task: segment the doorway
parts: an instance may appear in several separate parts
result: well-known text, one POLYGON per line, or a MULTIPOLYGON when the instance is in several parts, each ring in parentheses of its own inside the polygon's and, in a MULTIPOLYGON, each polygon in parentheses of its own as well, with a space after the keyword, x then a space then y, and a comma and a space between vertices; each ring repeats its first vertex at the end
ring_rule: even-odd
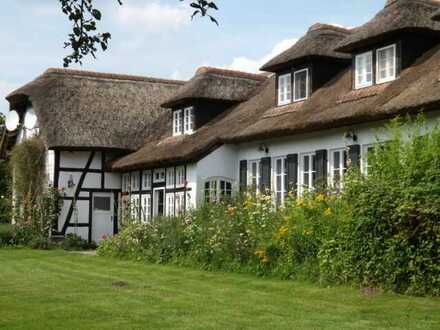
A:
POLYGON ((114 214, 113 210, 114 202, 114 197, 112 193, 93 193, 92 198, 92 240, 96 243, 100 242, 107 237, 113 236, 114 232, 114 214))

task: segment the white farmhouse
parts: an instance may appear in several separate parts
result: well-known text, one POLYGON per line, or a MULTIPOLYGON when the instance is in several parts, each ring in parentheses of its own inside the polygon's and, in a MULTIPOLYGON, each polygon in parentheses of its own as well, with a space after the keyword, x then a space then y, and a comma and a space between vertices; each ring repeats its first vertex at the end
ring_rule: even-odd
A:
MULTIPOLYGON (((119 208, 129 203, 134 216, 146 222, 153 216, 173 216, 206 202, 215 202, 239 189, 271 190, 275 203, 282 203, 288 191, 299 194, 319 183, 341 187, 347 166, 360 166, 362 170, 367 171, 366 154, 378 136, 378 129, 388 120, 396 116, 424 112, 429 123, 437 122, 440 103, 440 24, 432 18, 440 7, 440 2, 431 0, 389 0, 377 16, 362 26, 352 29, 317 23, 292 47, 263 66, 264 74, 253 74, 215 68, 200 68, 192 79, 186 82, 56 69, 50 69, 39 78, 7 96, 12 108, 18 111, 22 119, 29 108, 37 114, 40 132, 48 145, 49 171, 54 187, 65 188, 64 207, 55 232, 63 235, 74 230, 89 240, 99 241, 102 236, 117 232, 119 208)), ((18 130, 14 142, 18 143, 28 133, 18 130)))

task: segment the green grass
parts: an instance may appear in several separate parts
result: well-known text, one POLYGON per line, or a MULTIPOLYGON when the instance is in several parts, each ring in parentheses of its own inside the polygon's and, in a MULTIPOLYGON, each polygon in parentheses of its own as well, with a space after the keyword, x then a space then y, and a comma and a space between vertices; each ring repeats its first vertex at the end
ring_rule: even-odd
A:
POLYGON ((214 273, 165 266, 141 264, 59 251, 33 251, 25 249, 0 249, 0 329, 169 329, 339 329, 440 329, 440 299, 418 298, 387 294, 370 297, 363 296, 358 290, 345 287, 323 288, 310 284, 269 279, 261 279, 246 275, 214 273))

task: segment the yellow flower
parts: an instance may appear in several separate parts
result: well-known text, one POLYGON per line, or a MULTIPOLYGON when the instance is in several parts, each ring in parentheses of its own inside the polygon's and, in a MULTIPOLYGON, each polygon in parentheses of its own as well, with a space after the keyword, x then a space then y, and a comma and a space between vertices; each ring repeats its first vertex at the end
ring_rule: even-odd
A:
POLYGON ((320 202, 324 202, 326 200, 326 196, 322 193, 320 193, 316 194, 316 198, 315 196, 316 201, 320 202))
POLYGON ((278 239, 281 239, 287 236, 289 231, 288 227, 284 226, 283 226, 279 228, 278 233, 278 239))
POLYGON ((235 207, 228 207, 227 212, 230 216, 234 216, 236 212, 237 208, 235 207))
POLYGON ((303 234, 306 236, 310 236, 312 233, 312 231, 306 230, 304 230, 303 234))
POLYGON ((324 215, 329 216, 333 215, 332 214, 332 212, 331 208, 328 208, 324 210, 324 215))
POLYGON ((297 203, 298 206, 302 206, 304 203, 304 199, 302 198, 298 198, 297 203))

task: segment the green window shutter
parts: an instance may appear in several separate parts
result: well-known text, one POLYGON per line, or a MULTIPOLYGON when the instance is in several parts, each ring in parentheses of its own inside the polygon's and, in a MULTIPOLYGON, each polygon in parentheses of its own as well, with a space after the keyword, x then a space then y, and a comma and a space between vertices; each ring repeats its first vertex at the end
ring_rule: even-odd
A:
POLYGON ((359 144, 355 144, 357 145, 353 145, 349 146, 349 152, 348 150, 349 158, 351 163, 351 167, 356 168, 360 168, 361 149, 359 144))
POLYGON ((243 160, 241 161, 240 162, 240 170, 239 174, 240 190, 242 192, 246 191, 247 187, 247 170, 248 172, 247 165, 248 164, 247 160, 243 160))
POLYGON ((287 176, 286 181, 287 179, 287 191, 296 193, 297 189, 298 177, 298 154, 291 154, 286 157, 287 176))
POLYGON ((314 184, 316 188, 325 188, 327 184, 327 150, 317 150, 315 153, 315 164, 316 176, 314 184))
POLYGON ((271 191, 271 159, 270 157, 266 157, 261 159, 260 164, 260 192, 264 194, 267 190, 271 191))

